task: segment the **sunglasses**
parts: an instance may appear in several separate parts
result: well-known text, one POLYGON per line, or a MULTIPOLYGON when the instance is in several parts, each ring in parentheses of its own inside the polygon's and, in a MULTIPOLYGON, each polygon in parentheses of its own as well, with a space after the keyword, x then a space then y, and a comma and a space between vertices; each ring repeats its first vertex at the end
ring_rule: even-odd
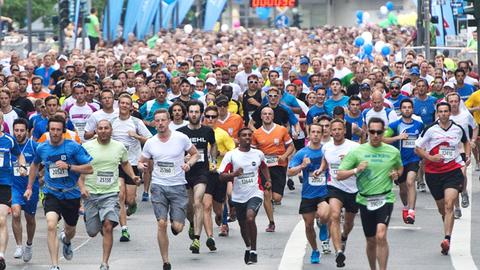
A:
POLYGON ((257 84, 259 82, 255 81, 249 81, 250 84, 257 84))
POLYGON ((377 135, 382 135, 384 132, 384 130, 369 130, 369 133, 372 135, 376 134, 377 135))
POLYGON ((397 89, 397 90, 401 88, 397 87, 391 87, 391 89, 397 89))
POLYGON ((213 119, 217 118, 217 115, 205 115, 205 118, 209 119, 213 119))
POLYGON ((275 98, 279 96, 277 95, 269 94, 268 96, 271 98, 275 98))
POLYGON ((217 104, 217 107, 228 107, 228 104, 224 103, 220 104, 217 104))

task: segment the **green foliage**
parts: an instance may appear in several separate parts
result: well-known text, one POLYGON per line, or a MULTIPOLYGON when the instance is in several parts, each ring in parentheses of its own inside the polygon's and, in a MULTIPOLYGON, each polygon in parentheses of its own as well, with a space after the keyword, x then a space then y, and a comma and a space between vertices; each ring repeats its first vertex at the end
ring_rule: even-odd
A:
MULTIPOLYGON (((6 16, 12 18, 16 22, 18 22, 21 28, 26 27, 27 10, 27 6, 28 0, 5 0, 2 9, 2 16, 6 16)), ((57 11, 54 7, 58 0, 32 0, 32 21, 34 21, 40 17, 44 16, 43 22, 47 27, 51 25, 51 17, 57 13, 57 11)))

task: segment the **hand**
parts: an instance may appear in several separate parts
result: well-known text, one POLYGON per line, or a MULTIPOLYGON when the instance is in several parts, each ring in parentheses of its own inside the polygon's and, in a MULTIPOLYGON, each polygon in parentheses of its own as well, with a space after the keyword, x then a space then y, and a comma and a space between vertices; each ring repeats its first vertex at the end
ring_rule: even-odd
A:
POLYGON ((236 177, 241 176, 243 173, 243 169, 241 168, 237 168, 239 169, 235 170, 233 174, 235 178, 236 177))
POLYGON ((84 199, 88 199, 86 198, 90 197, 89 191, 84 187, 82 187, 80 188, 81 196, 84 199))
POLYGON ((397 137, 401 140, 405 140, 408 139, 409 135, 406 133, 402 133, 397 137))
POLYGON ((465 167, 468 167, 471 163, 471 159, 469 156, 465 162, 465 167))
POLYGON ((268 191, 272 190, 271 189, 271 185, 272 187, 271 181, 266 181, 264 187, 265 185, 265 189, 268 191))
POLYGON ((148 163, 146 162, 140 162, 140 160, 137 164, 137 167, 138 169, 143 171, 147 169, 148 167, 148 163))
POLYGON ((68 164, 66 162, 59 160, 55 162, 56 167, 58 167, 60 169, 68 169, 68 164))
POLYGON ((287 161, 288 157, 287 157, 283 155, 279 155, 281 156, 278 156, 278 163, 282 163, 287 161))
POLYGON ((322 170, 318 169, 313 172, 314 177, 318 178, 323 172, 322 170))
POLYGON ((184 162, 186 163, 190 160, 191 156, 190 154, 186 154, 184 157, 184 162))
POLYGON ((247 102, 251 105, 256 105, 257 103, 257 101, 252 97, 248 99, 247 102))
POLYGON ((183 171, 188 172, 191 168, 189 164, 188 163, 185 163, 181 166, 182 170, 185 170, 183 171))
POLYGON ((392 170, 389 175, 390 177, 393 181, 397 181, 399 177, 398 171, 396 170, 392 170))
POLYGON ((135 176, 131 178, 137 186, 139 186, 141 182, 141 180, 140 176, 136 176, 135 174, 135 176))
POLYGON ((25 192, 24 191, 24 196, 27 200, 28 201, 29 201, 32 195, 32 191, 31 188, 27 188, 25 192))
POLYGON ((311 162, 311 160, 305 155, 304 157, 301 165, 302 169, 306 168, 311 162))
POLYGON ((476 142, 472 140, 471 142, 470 140, 470 145, 472 149, 475 149, 476 147, 476 142))
POLYGON ((129 130, 128 133, 129 136, 136 139, 138 136, 139 135, 135 132, 137 131, 131 130, 129 130))
POLYGON ((27 171, 24 167, 20 167, 19 170, 20 176, 27 176, 27 171))
POLYGON ((368 161, 362 161, 357 167, 357 174, 362 172, 366 169, 368 165, 368 161))
POLYGON ((292 138, 295 140, 299 139, 298 138, 298 134, 295 130, 293 133, 292 131, 292 138))
POLYGON ((439 154, 437 154, 432 156, 430 155, 428 159, 432 162, 440 162, 444 160, 443 156, 439 154))

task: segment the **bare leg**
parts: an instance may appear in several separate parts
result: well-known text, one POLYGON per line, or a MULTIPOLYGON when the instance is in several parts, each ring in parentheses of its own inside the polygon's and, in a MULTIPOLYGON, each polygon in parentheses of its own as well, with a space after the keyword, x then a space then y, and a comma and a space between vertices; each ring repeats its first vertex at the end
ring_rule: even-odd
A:
POLYGON ((377 258, 380 270, 385 270, 387 269, 387 265, 389 253, 389 248, 387 240, 387 226, 384 224, 377 224, 376 241, 377 246, 376 248, 377 258))
POLYGON ((48 212, 47 214, 46 212, 46 217, 48 232, 47 238, 48 242, 48 247, 52 264, 52 265, 57 266, 58 266, 58 260, 59 262, 58 254, 59 250, 58 252, 59 245, 57 237, 57 226, 59 219, 59 215, 55 212, 48 212))
POLYGON ((112 248, 113 244, 113 225, 111 221, 109 220, 105 220, 104 219, 102 231, 103 229, 103 259, 102 263, 109 265, 108 264, 108 263, 112 248))
POLYGON ((21 206, 17 204, 12 206, 12 228, 14 236, 17 246, 23 245, 22 244, 22 231, 21 212, 21 206))

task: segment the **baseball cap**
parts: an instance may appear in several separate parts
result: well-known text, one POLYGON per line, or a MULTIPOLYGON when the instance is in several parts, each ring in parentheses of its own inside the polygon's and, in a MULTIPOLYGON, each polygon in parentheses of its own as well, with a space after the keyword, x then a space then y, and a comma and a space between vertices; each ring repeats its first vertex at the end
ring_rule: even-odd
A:
POLYGON ((187 79, 190 84, 195 86, 196 84, 196 80, 198 80, 194 77, 188 77, 187 79))
POLYGON ((410 74, 412 75, 416 75, 419 76, 420 74, 418 67, 412 67, 410 70, 410 74))
POLYGON ((300 59, 300 63, 301 65, 303 64, 307 64, 307 66, 310 62, 308 57, 304 56, 303 55, 300 59))
POLYGON ((68 61, 68 58, 64 55, 63 54, 61 55, 57 58, 57 61, 61 60, 68 61))
POLYGON ((315 91, 315 92, 319 89, 324 89, 326 88, 322 85, 324 84, 318 84, 313 87, 313 91, 315 91))
POLYGON ((371 88, 369 84, 367 83, 362 83, 359 87, 360 92, 362 90, 366 90, 366 89, 370 90, 371 88))
POLYGON ((448 87, 454 89, 455 89, 455 84, 452 82, 449 81, 447 82, 442 86, 444 87, 448 87))
POLYGON ((218 85, 217 84, 217 80, 214 78, 211 77, 206 80, 206 84, 218 85))
POLYGON ((225 95, 220 95, 216 97, 215 102, 216 105, 228 105, 229 100, 228 99, 225 95))

